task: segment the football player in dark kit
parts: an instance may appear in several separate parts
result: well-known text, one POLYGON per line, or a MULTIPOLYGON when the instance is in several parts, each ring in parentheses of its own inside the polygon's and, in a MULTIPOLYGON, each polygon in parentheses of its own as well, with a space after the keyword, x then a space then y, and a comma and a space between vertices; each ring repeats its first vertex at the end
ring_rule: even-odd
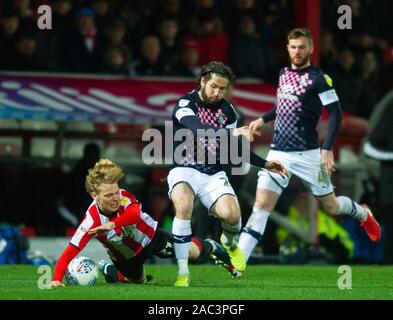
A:
POLYGON ((250 156, 246 161, 252 164, 283 175, 287 173, 278 161, 266 161, 248 149, 243 149, 244 143, 237 137, 242 136, 249 140, 253 140, 248 127, 237 128, 236 114, 232 105, 224 99, 224 94, 234 79, 232 71, 222 63, 212 61, 202 68, 198 88, 180 98, 175 105, 172 115, 174 136, 174 164, 168 174, 169 196, 173 203, 176 215, 173 222, 172 230, 175 253, 178 265, 178 277, 173 285, 181 287, 189 286, 190 281, 188 265, 188 254, 191 241, 191 219, 195 197, 199 197, 203 205, 208 209, 210 214, 220 219, 223 231, 221 242, 229 254, 233 265, 240 272, 244 271, 246 265, 244 256, 237 246, 235 239, 241 228, 240 209, 236 196, 221 165, 225 162, 222 152, 226 155, 230 154, 231 141, 242 148, 242 155, 250 156), (208 130, 221 137, 212 138, 205 135, 208 130), (179 136, 183 136, 185 140, 175 139, 179 136))
POLYGON ((274 120, 274 132, 270 151, 266 160, 275 159, 281 162, 290 173, 287 177, 261 170, 258 174, 258 182, 255 201, 252 213, 241 235, 238 245, 247 260, 255 246, 260 240, 264 232, 269 215, 274 208, 283 190, 287 187, 292 174, 297 176, 304 181, 323 208, 332 215, 346 215, 358 219, 372 241, 379 241, 381 232, 379 225, 367 205, 360 205, 349 198, 344 196, 336 197, 333 188, 330 177, 334 170, 335 165, 332 147, 341 125, 342 113, 338 97, 335 91, 332 79, 311 63, 310 58, 314 48, 312 36, 309 30, 304 28, 299 28, 291 31, 288 36, 287 48, 292 66, 281 69, 277 94, 277 105, 270 111, 266 113, 260 118, 251 122, 249 126, 253 133, 259 134, 265 123, 274 120), (330 115, 327 134, 321 147, 319 147, 316 127, 322 112, 324 106, 330 115))

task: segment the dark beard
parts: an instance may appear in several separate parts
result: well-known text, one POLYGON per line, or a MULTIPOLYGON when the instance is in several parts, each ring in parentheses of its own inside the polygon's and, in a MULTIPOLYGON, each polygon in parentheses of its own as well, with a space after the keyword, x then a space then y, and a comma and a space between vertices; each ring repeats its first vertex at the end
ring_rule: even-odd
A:
POLYGON ((211 101, 210 100, 206 93, 205 88, 202 88, 201 93, 202 97, 204 102, 208 104, 213 106, 217 105, 220 101, 215 102, 211 101))
POLYGON ((308 64, 308 63, 310 59, 311 55, 310 55, 306 57, 299 63, 295 63, 295 60, 293 59, 289 59, 291 60, 291 64, 295 65, 297 68, 301 68, 307 64, 308 64))

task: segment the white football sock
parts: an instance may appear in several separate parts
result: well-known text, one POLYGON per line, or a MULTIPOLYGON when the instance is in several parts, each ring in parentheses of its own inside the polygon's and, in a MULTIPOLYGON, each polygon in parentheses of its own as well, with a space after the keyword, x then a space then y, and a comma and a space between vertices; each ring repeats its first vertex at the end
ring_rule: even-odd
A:
POLYGON ((349 198, 345 196, 340 196, 336 198, 339 206, 338 213, 336 214, 340 215, 344 215, 351 216, 355 218, 360 221, 362 221, 366 220, 367 214, 366 210, 358 204, 349 198))
POLYGON ((191 242, 192 233, 191 228, 191 220, 182 220, 175 217, 173 221, 172 229, 172 233, 174 242, 174 246, 175 254, 179 268, 178 273, 181 274, 189 273, 188 265, 189 251, 190 246, 191 242))
POLYGON ((241 234, 238 245, 244 254, 247 261, 250 256, 254 248, 258 243, 264 233, 269 215, 270 213, 261 209, 254 207, 251 215, 246 225, 241 234))

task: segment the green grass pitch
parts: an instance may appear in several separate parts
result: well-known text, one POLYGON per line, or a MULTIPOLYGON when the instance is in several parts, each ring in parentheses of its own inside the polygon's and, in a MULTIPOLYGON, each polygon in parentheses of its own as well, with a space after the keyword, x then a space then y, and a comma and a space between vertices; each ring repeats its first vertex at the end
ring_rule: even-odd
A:
POLYGON ((93 300, 97 299, 134 300, 192 300, 196 299, 209 300, 347 300, 356 300, 393 299, 393 267, 383 266, 352 266, 352 289, 339 290, 337 283, 339 279, 338 266, 307 266, 255 265, 249 266, 243 276, 238 279, 232 279, 225 270, 214 265, 194 265, 190 266, 191 278, 191 286, 187 288, 176 288, 172 286, 176 273, 176 265, 146 265, 146 273, 154 275, 154 282, 145 285, 125 284, 106 284, 101 274, 95 286, 87 287, 69 286, 47 290, 38 289, 38 278, 43 275, 37 272, 38 266, 0 266, 0 300, 15 299, 53 300, 82 299, 93 300))

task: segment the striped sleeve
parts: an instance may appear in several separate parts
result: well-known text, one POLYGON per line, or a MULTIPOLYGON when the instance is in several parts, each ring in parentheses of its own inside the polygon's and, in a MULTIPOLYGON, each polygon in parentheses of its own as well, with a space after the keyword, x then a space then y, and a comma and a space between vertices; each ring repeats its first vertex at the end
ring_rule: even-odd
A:
POLYGON ((90 213, 91 212, 87 212, 82 222, 81 222, 72 238, 71 237, 70 244, 71 244, 80 250, 82 250, 87 244, 90 241, 91 237, 88 233, 88 230, 99 225, 96 223, 90 213))

